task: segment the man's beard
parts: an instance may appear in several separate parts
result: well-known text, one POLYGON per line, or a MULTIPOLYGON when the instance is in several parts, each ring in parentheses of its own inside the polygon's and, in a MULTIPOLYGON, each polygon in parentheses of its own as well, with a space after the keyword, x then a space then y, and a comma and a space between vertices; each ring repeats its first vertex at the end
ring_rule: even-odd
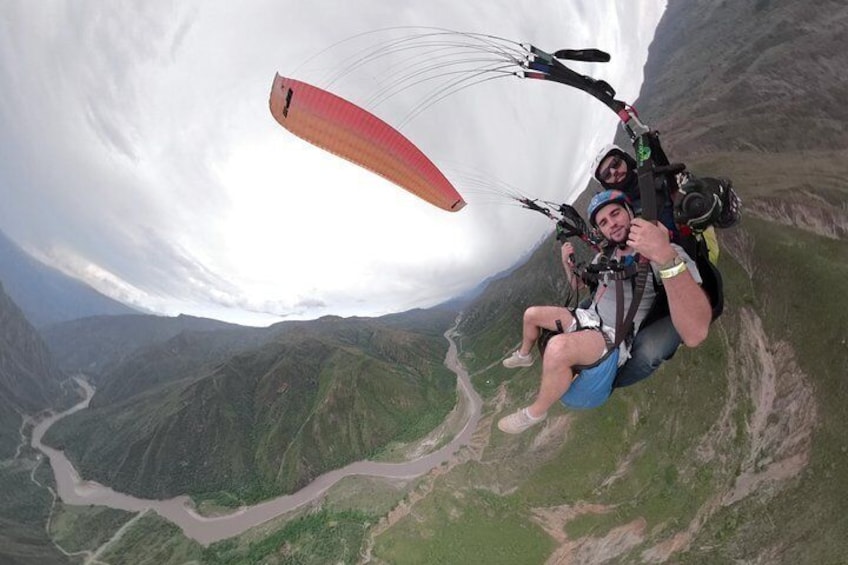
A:
POLYGON ((608 238, 608 241, 612 244, 622 249, 626 247, 629 236, 630 229, 627 228, 622 231, 621 240, 614 239, 612 238, 608 238))

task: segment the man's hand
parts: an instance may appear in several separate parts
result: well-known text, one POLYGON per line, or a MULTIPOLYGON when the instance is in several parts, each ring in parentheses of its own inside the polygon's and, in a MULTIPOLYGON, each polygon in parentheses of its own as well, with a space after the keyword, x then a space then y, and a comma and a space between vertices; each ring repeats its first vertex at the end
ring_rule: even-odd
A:
POLYGON ((574 253, 575 253, 573 245, 569 242, 567 242, 562 245, 561 249, 561 253, 563 264, 569 268, 574 268, 574 253))
POLYGON ((655 263, 661 265, 671 262, 677 254, 671 246, 668 230, 661 224, 655 224, 641 218, 637 218, 632 221, 628 237, 627 244, 642 256, 655 263))

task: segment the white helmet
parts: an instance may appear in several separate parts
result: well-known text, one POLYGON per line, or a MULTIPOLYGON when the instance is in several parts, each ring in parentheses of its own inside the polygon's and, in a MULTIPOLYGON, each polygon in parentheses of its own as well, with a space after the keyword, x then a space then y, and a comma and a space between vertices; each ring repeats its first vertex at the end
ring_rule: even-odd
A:
POLYGON ((601 183, 601 179, 598 178, 598 169, 605 158, 611 153, 615 152, 625 154, 625 153, 618 145, 612 144, 608 144, 597 154, 592 163, 590 173, 593 178, 601 183))

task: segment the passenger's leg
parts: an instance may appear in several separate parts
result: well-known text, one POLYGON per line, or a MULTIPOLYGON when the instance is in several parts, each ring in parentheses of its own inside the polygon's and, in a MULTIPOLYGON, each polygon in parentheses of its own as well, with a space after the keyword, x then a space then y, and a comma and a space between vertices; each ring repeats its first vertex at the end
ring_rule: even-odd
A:
POLYGON ((591 365, 601 358, 606 348, 606 343, 600 331, 581 331, 574 333, 559 334, 551 338, 544 357, 540 389, 533 404, 517 411, 499 420, 498 426, 501 431, 513 434, 519 433, 544 420, 548 409, 567 391, 574 377, 572 366, 577 365, 591 365))
POLYGON ((651 324, 637 333, 630 351, 631 356, 628 360, 618 371, 613 387, 618 388, 632 385, 648 377, 665 361, 673 356, 681 342, 669 315, 651 324))
POLYGON ((539 392, 535 401, 528 409, 529 414, 536 418, 543 416, 552 405, 557 402, 568 389, 574 377, 573 365, 591 365, 598 361, 606 351, 606 343, 600 331, 589 330, 555 336, 549 341, 543 361, 542 374, 542 379, 539 392))
POLYGON ((567 308, 555 306, 532 306, 526 309, 523 317, 522 342, 519 352, 522 356, 529 355, 540 334, 542 328, 552 331, 558 331, 557 320, 561 324, 563 331, 568 330, 574 318, 570 311, 567 308))

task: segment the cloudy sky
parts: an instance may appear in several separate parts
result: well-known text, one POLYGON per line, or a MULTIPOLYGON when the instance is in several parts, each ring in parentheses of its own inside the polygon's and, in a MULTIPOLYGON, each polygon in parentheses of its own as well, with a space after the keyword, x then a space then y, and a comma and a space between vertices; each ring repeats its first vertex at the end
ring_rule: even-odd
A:
POLYGON ((586 184, 591 156, 612 138, 618 119, 604 106, 584 93, 557 84, 507 77, 466 88, 412 115, 444 82, 401 90, 406 73, 431 68, 426 46, 370 57, 370 52, 437 27, 493 35, 547 49, 598 47, 613 54, 611 64, 572 63, 576 71, 609 81, 626 102, 637 98, 648 47, 666 2, 415 0, 393 3, 377 0, 288 0, 107 2, 100 0, 4 0, 0 22, 0 230, 38 258, 131 305, 166 315, 184 313, 258 325, 325 315, 376 315, 432 305, 472 288, 484 278, 513 265, 553 228, 550 221, 493 194, 507 186, 546 200, 570 201, 586 184), (442 212, 373 174, 307 144, 278 125, 267 108, 270 89, 275 72, 324 87, 372 110, 418 145, 451 180, 469 204, 459 213, 442 212))

